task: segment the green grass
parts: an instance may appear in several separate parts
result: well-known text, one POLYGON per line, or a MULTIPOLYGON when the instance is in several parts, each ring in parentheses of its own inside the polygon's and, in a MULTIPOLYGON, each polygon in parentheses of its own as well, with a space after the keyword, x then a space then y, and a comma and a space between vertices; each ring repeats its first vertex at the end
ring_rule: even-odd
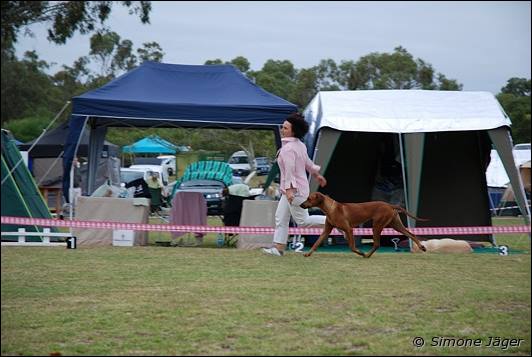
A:
MULTIPOLYGON (((530 355, 531 289, 530 241, 527 235, 499 235, 496 241, 527 253, 502 256, 494 254, 390 254, 378 251, 371 259, 364 259, 351 254, 318 252, 309 259, 292 252, 281 258, 263 255, 259 252, 215 247, 214 238, 207 236, 204 246, 196 248, 162 247, 109 247, 69 250, 58 248, 2 247, 1 254, 2 355, 45 355, 56 352, 66 355, 438 355, 530 355), (431 340, 438 337, 450 339, 480 339, 481 347, 431 347, 431 340), (485 346, 491 337, 523 339, 519 346, 506 349, 485 346), (411 341, 417 336, 425 338, 426 346, 415 348, 411 341)), ((520 220, 513 223, 506 219, 498 219, 496 224, 523 224, 520 220)), ((220 224, 214 218, 209 224, 220 224)))
MULTIPOLYGON (((530 236, 527 234, 500 234, 495 236, 495 240, 498 245, 506 245, 512 249, 521 250, 525 250, 530 252, 530 236)), ((521 225, 525 224, 523 218, 511 217, 498 217, 493 219, 493 225, 496 226, 521 225)))

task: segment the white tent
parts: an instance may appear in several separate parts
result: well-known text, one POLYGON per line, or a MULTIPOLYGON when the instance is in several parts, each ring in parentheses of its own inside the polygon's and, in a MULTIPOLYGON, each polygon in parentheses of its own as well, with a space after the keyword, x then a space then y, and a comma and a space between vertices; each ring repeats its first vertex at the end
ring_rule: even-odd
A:
MULTIPOLYGON (((491 150, 491 160, 486 172, 486 176, 487 182, 488 187, 508 187, 510 180, 507 174, 502 161, 498 154, 496 150, 491 150)), ((513 150, 513 156, 516 167, 519 168, 521 164, 525 163, 531 159, 531 150, 513 150)))
MULTIPOLYGON (((485 92, 404 90, 371 90, 367 91, 341 91, 319 92, 303 112, 311 128, 306 140, 311 156, 322 167, 329 184, 321 190, 339 201, 352 202, 373 200, 372 194, 386 166, 398 168, 406 208, 417 215, 431 218, 430 226, 464 226, 491 225, 491 219, 485 172, 489 161, 490 150, 493 144, 502 158, 503 164, 514 187, 520 187, 519 203, 521 211, 528 222, 530 214, 526 205, 522 183, 512 156, 512 141, 509 130, 511 122, 492 93, 485 92)), ((316 182, 311 181, 311 191, 318 188, 316 182)), ((470 239, 492 240, 491 237, 475 237, 470 239)), ((415 222, 408 220, 408 226, 416 226, 415 222)), ((417 221, 418 226, 427 225, 417 221)))

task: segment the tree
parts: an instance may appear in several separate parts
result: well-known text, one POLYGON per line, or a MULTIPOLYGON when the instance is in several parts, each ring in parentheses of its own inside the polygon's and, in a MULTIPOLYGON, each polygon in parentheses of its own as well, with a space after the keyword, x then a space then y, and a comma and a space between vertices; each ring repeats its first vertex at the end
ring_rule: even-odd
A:
POLYGON ((157 42, 149 42, 147 43, 143 43, 143 47, 138 49, 137 50, 141 63, 145 61, 149 61, 160 62, 162 61, 165 54, 160 46, 157 42))
POLYGON ((50 77, 43 72, 49 65, 44 61, 40 60, 37 54, 33 51, 27 51, 22 61, 10 61, 2 62, 1 71, 1 114, 2 122, 12 119, 35 115, 37 113, 52 113, 62 106, 61 99, 60 90, 54 86, 50 77))
POLYGON ((380 53, 374 52, 360 58, 357 62, 349 61, 342 61, 338 67, 338 71, 333 73, 332 82, 340 85, 341 89, 356 90, 385 89, 419 89, 458 90, 462 90, 462 85, 455 80, 450 80, 440 73, 435 74, 434 70, 431 65, 420 59, 416 59, 403 47, 400 46, 395 48, 393 53, 380 53))
POLYGON ((243 73, 246 74, 250 69, 250 64, 248 60, 244 57, 242 56, 238 56, 230 61, 229 64, 231 64, 235 66, 237 68, 243 73))
POLYGON ((446 78, 444 74, 438 73, 437 76, 436 88, 435 89, 448 91, 447 90, 451 91, 462 90, 463 86, 464 85, 460 84, 455 80, 451 80, 446 78))
POLYGON ((506 86, 500 89, 502 93, 515 95, 518 96, 526 96, 530 97, 531 93, 531 80, 529 79, 512 77, 508 80, 506 86))
POLYGON ((218 59, 210 60, 205 61, 204 65, 217 65, 224 64, 224 63, 221 59, 217 58, 218 59))
POLYGON ((137 56, 133 54, 133 42, 127 39, 117 43, 115 54, 112 61, 111 67, 113 68, 113 71, 128 71, 136 67, 137 61, 137 56))
POLYGON ((221 129, 179 129, 187 132, 182 136, 180 142, 195 149, 201 148, 206 150, 221 151, 227 156, 236 151, 243 150, 250 156, 264 156, 273 157, 275 154, 275 137, 273 131, 269 130, 253 130, 221 129))
POLYGON ((1 70, 1 108, 2 126, 11 131, 16 138, 24 142, 37 137, 48 126, 50 119, 65 103, 62 99, 62 92, 60 87, 56 87, 53 80, 43 72, 49 65, 44 61, 40 60, 34 51, 27 51, 21 61, 8 61, 2 63, 1 70))
MULTIPOLYGON (((114 73, 113 59, 115 50, 119 45, 120 41, 120 36, 115 32, 105 31, 103 32, 98 32, 90 38, 90 51, 89 55, 96 59, 96 61, 100 63, 100 76, 104 77, 114 73)), ((124 60, 123 54, 119 57, 124 60)))
POLYGON ((326 60, 321 60, 318 66, 311 68, 315 73, 316 81, 316 85, 318 90, 325 91, 333 91, 342 89, 339 83, 340 72, 338 67, 334 60, 330 59, 324 59, 326 60))
POLYGON ((55 87, 59 89, 62 93, 61 98, 63 103, 65 102, 73 97, 83 93, 86 89, 83 78, 88 78, 90 72, 87 66, 89 60, 87 56, 83 56, 75 61, 72 67, 63 65, 61 70, 51 77, 55 87))
POLYGON ((304 108, 306 106, 319 90, 318 86, 319 86, 316 73, 315 68, 308 69, 303 69, 298 71, 296 77, 295 83, 294 90, 291 94, 288 99, 291 102, 295 104, 300 108, 304 108))
POLYGON ((294 93, 296 76, 297 76, 297 71, 291 62, 287 60, 273 60, 271 59, 266 62, 261 70, 256 72, 250 71, 249 76, 254 79, 255 83, 267 91, 287 100, 294 93))
MULTIPOLYGON (((419 84, 421 89, 426 90, 433 90, 439 87, 433 82, 434 74, 434 70, 430 64, 426 64, 423 60, 417 58, 416 62, 418 67, 417 74, 417 79, 416 79, 419 84)), ((439 74, 441 80, 446 80, 445 76, 439 74)), ((451 88, 451 84, 449 81, 448 87, 451 88)))
POLYGON ((231 60, 232 61, 227 61, 225 62, 218 58, 213 60, 209 60, 205 61, 204 65, 212 65, 229 64, 233 65, 243 73, 246 74, 250 69, 250 64, 246 57, 240 56, 238 56, 231 60))
MULTIPOLYGON (((48 32, 48 40, 58 44, 63 44, 78 31, 83 34, 96 31, 98 22, 103 25, 110 13, 113 4, 117 3, 130 9, 129 14, 138 14, 142 23, 149 23, 149 14, 151 10, 151 1, 134 2, 130 1, 115 2, 105 1, 1 1, 1 77, 2 103, 1 114, 2 122, 36 115, 40 117, 54 114, 63 106, 65 99, 82 92, 82 78, 87 77, 89 85, 109 81, 109 77, 104 81, 96 81, 90 76, 86 66, 90 58, 84 57, 77 60, 72 67, 63 66, 62 70, 52 77, 48 76, 44 71, 49 66, 46 62, 38 60, 37 54, 28 52, 24 59, 19 61, 15 55, 14 46, 21 31, 25 30, 24 34, 31 34, 28 28, 31 24, 42 23, 47 23, 49 27, 48 32)), ((123 47, 127 49, 127 43, 122 43, 123 47)), ((126 61, 126 66, 131 64, 126 61)))
POLYGON ((275 137, 273 131, 269 130, 250 130, 218 129, 176 128, 131 128, 127 129, 121 128, 109 128, 107 136, 107 140, 121 146, 130 144, 149 135, 156 135, 177 145, 186 145, 190 146, 195 150, 203 149, 209 151, 215 151, 222 152, 227 159, 233 152, 241 150, 248 152, 252 151, 255 155, 273 158, 276 152, 275 137))
POLYGON ((500 93, 496 96, 501 105, 506 113, 510 118, 512 122, 512 134, 514 143, 531 143, 531 80, 523 78, 514 78, 509 79, 506 85, 502 88, 500 93))
POLYGON ((138 57, 134 54, 133 41, 126 39, 122 41, 117 32, 106 31, 98 32, 91 37, 90 42, 90 57, 99 63, 100 67, 100 71, 99 76, 89 78, 92 83, 104 84, 123 72, 128 71, 136 67, 140 57, 141 62, 149 60, 159 62, 163 59, 164 53, 157 42, 144 43, 142 48, 137 49, 138 57))
POLYGON ((129 14, 138 14, 142 23, 145 24, 150 22, 149 15, 151 11, 151 1, 123 1, 117 2, 109 1, 7 1, 0 2, 1 10, 1 41, 2 55, 13 52, 14 43, 16 43, 20 30, 36 23, 49 23, 48 40, 58 44, 63 44, 78 31, 83 35, 95 31, 98 22, 104 24, 112 10, 113 4, 118 3, 123 6, 130 8, 129 14))
POLYGON ((43 133, 43 130, 48 127, 51 118, 47 115, 38 113, 39 114, 33 114, 18 120, 13 120, 7 123, 3 123, 3 127, 8 130, 13 134, 16 139, 22 142, 27 142, 32 140, 36 138, 43 133))

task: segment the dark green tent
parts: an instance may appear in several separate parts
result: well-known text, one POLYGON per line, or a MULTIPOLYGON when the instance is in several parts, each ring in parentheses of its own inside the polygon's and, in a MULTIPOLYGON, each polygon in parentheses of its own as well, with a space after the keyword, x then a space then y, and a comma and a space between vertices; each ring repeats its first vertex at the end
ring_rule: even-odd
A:
MULTIPOLYGON (((1 148, 1 175, 2 179, 1 190, 1 210, 3 216, 12 216, 38 218, 52 218, 47 206, 22 158, 13 138, 8 131, 2 129, 1 148)), ((22 226, 1 224, 1 232, 16 232, 18 228, 22 227, 31 232, 42 231, 42 227, 32 226, 22 226)), ((27 241, 40 240, 39 238, 27 239, 27 241)), ((55 228, 51 231, 57 231, 55 228)))

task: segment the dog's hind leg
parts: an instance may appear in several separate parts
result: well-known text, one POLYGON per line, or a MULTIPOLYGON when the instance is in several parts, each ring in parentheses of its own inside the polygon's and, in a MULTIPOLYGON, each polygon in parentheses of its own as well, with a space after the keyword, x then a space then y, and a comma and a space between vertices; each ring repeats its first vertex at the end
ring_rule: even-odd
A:
POLYGON ((352 229, 350 226, 348 230, 347 228, 344 232, 345 238, 347 239, 349 246, 349 247, 352 251, 353 252, 363 257, 365 256, 364 253, 357 249, 352 233, 352 229))
POLYGON ((384 227, 380 226, 380 227, 375 225, 375 221, 373 224, 373 246, 369 252, 364 255, 365 258, 370 258, 373 253, 380 247, 380 241, 381 233, 384 227))
POLYGON ((392 220, 388 226, 392 228, 406 236, 412 240, 413 240, 420 250, 425 251, 427 251, 426 250, 425 246, 423 246, 417 237, 412 233, 405 228, 398 215, 396 215, 392 220))

